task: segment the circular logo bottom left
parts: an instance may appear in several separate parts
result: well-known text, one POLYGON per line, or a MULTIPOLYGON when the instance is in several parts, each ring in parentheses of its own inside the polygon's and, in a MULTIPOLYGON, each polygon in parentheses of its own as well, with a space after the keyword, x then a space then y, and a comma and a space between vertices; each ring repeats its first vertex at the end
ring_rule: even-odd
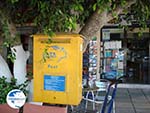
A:
POLYGON ((20 108, 25 104, 26 98, 25 94, 20 90, 19 89, 16 89, 12 90, 8 93, 6 98, 7 104, 11 107, 15 109, 19 109, 20 108))

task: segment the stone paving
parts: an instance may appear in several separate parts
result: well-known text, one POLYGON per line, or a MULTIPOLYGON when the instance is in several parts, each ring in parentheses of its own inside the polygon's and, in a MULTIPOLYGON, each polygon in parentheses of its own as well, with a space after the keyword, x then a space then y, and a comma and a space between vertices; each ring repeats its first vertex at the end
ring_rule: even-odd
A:
POLYGON ((136 88, 136 89, 123 88, 119 88, 117 89, 116 102, 116 113, 150 113, 150 89, 140 89, 136 88))
MULTIPOLYGON (((117 90, 115 102, 115 109, 116 107, 115 111, 117 111, 114 113, 150 113, 150 85, 149 88, 140 88, 142 87, 137 88, 133 87, 135 88, 118 88, 117 90)), ((85 112, 82 108, 83 111, 76 111, 70 113, 98 113, 92 110, 92 104, 89 103, 88 107, 88 111, 85 112)), ((96 106, 98 107, 96 108, 100 110, 100 106, 96 106)))

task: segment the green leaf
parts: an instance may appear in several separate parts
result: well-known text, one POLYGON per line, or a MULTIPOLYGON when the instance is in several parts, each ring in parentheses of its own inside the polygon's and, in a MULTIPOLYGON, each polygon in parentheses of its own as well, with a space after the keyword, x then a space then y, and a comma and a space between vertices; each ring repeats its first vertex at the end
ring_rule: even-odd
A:
POLYGON ((93 11, 95 11, 97 6, 96 2, 93 6, 93 11))
POLYGON ((3 45, 7 47, 9 47, 9 43, 8 42, 4 42, 3 45))
POLYGON ((83 9, 82 5, 80 5, 78 6, 80 11, 84 11, 84 7, 83 9))
POLYGON ((20 0, 11 0, 12 5, 13 4, 19 1, 20 0))
POLYGON ((113 8, 113 11, 116 7, 116 4, 113 4, 112 10, 113 8))
POLYGON ((126 0, 122 0, 121 2, 121 6, 125 6, 127 3, 127 1, 126 0))

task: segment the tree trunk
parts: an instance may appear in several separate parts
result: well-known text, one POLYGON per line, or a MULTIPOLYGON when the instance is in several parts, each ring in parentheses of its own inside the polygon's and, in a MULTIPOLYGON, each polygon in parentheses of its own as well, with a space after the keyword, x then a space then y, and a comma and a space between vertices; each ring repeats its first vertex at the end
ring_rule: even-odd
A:
POLYGON ((11 82, 10 81, 12 77, 12 75, 9 69, 8 65, 1 55, 0 56, 0 77, 4 76, 4 77, 8 78, 6 80, 7 82, 11 82))
MULTIPOLYGON (((83 35, 85 37, 84 40, 83 50, 86 50, 86 48, 88 44, 91 39, 96 33, 100 31, 101 28, 105 25, 111 20, 114 18, 112 12, 114 13, 116 13, 116 15, 118 15, 122 13, 124 9, 128 9, 130 6, 136 2, 136 0, 128 0, 124 7, 120 5, 116 6, 116 8, 111 12, 108 12, 107 9, 105 10, 101 13, 100 14, 98 7, 96 10, 89 18, 83 27, 80 31, 79 34, 83 35)), ((107 4, 109 8, 112 5, 108 4, 107 4)))
POLYGON ((27 73, 26 66, 26 62, 29 57, 29 52, 28 51, 24 51, 23 47, 21 46, 23 45, 18 45, 13 47, 12 46, 11 50, 15 55, 16 59, 14 61, 14 65, 13 72, 14 76, 17 80, 17 84, 21 84, 25 82, 27 79, 26 77, 27 73))
POLYGON ((86 48, 89 42, 96 33, 107 23, 107 19, 106 14, 108 13, 104 11, 103 13, 99 13, 98 9, 93 13, 94 14, 90 16, 90 17, 85 24, 79 33, 80 34, 84 36, 85 38, 84 37, 85 41, 84 39, 83 51, 87 49, 86 48))
MULTIPOLYGON (((20 37, 18 33, 17 32, 15 24, 13 23, 9 17, 10 16, 6 14, 1 12, 1 14, 3 18, 1 20, 2 25, 7 26, 8 30, 7 32, 5 29, 4 33, 5 31, 4 35, 5 33, 5 39, 7 39, 9 41, 11 48, 12 53, 14 53, 16 58, 14 61, 13 72, 14 78, 18 79, 17 80, 17 84, 20 84, 25 82, 27 73, 26 68, 26 62, 29 57, 29 52, 25 52, 22 46, 20 37)), ((1 60, 0 65, 1 65, 0 74, 5 75, 9 80, 10 78, 10 71, 7 65, 6 66, 6 62, 1 58, 3 57, 0 57, 0 62, 1 60)))
POLYGON ((15 58, 14 62, 13 71, 14 78, 17 79, 17 84, 21 84, 23 83, 27 80, 26 75, 27 75, 26 64, 27 60, 29 57, 29 52, 24 51, 23 46, 22 46, 20 37, 17 32, 15 24, 13 22, 9 22, 8 24, 8 28, 10 33, 10 37, 16 41, 12 41, 13 43, 11 49, 12 53, 15 54, 15 58))
POLYGON ((13 69, 14 78, 17 79, 17 84, 21 84, 25 82, 27 80, 26 75, 27 75, 26 64, 27 60, 29 57, 29 52, 24 51, 23 46, 22 46, 20 37, 17 32, 15 24, 11 22, 8 23, 8 28, 10 33, 10 37, 16 41, 12 41, 13 43, 11 49, 12 53, 15 54, 15 57, 13 69))

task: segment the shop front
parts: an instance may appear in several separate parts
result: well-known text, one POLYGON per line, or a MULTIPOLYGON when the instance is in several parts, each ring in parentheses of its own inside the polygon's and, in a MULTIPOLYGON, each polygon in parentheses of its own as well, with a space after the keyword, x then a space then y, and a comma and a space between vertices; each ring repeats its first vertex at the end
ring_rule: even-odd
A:
POLYGON ((150 59, 149 61, 150 55, 150 33, 149 29, 144 30, 142 34, 140 32, 142 31, 138 28, 134 28, 134 29, 129 27, 128 30, 125 30, 118 27, 116 27, 106 26, 101 29, 101 41, 100 64, 100 68, 101 78, 112 78, 117 77, 124 76, 124 78, 123 82, 126 83, 146 84, 150 84, 150 73, 149 69, 150 65, 150 59))

